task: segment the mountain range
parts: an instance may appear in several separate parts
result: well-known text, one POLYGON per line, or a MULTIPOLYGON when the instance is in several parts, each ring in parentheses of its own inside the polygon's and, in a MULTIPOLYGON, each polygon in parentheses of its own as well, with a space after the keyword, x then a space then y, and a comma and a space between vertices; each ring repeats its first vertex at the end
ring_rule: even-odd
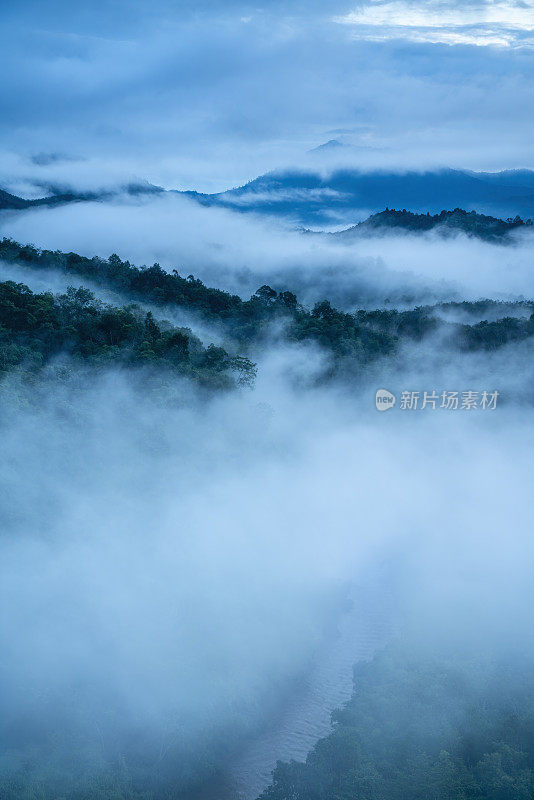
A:
MULTIPOLYGON (((352 225, 386 208, 395 208, 399 211, 435 215, 446 209, 460 208, 505 220, 519 216, 525 219, 534 217, 534 170, 510 170, 494 173, 447 169, 419 172, 365 171, 344 167, 325 172, 318 169, 296 170, 278 170, 264 174, 242 186, 217 193, 210 194, 193 191, 169 190, 209 207, 223 207, 239 213, 253 213, 277 218, 297 227, 328 228, 352 225)), ((168 190, 148 183, 136 183, 100 192, 74 192, 47 186, 47 197, 30 200, 0 190, 0 209, 22 210, 38 206, 50 206, 82 201, 101 201, 122 193, 133 195, 163 193, 168 190)))
POLYGON ((328 172, 292 170, 269 172, 240 187, 216 194, 186 193, 204 205, 217 205, 241 212, 251 212, 283 218, 302 226, 322 227, 349 224, 387 207, 436 214, 444 209, 465 208, 505 219, 518 215, 526 219, 534 216, 534 170, 511 170, 495 173, 478 173, 449 169, 421 172, 365 171, 343 168, 328 172))

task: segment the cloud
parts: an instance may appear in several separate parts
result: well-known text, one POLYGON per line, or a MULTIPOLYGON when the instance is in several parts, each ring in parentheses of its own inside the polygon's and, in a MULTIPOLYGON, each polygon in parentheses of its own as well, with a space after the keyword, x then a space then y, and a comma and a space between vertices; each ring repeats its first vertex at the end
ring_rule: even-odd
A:
POLYGON ((88 202, 53 208, 40 208, 8 214, 0 222, 0 233, 44 248, 78 252, 88 256, 98 255, 107 258, 113 251, 136 264, 151 264, 156 261, 169 270, 175 268, 184 276, 192 273, 207 283, 248 298, 261 284, 270 283, 278 290, 294 290, 302 302, 310 304, 327 297, 337 306, 349 309, 381 305, 388 299, 401 305, 435 301, 441 299, 475 299, 489 295, 509 299, 534 296, 531 265, 532 235, 518 236, 515 246, 503 247, 462 236, 444 239, 437 235, 388 235, 347 241, 304 235, 273 222, 221 208, 206 208, 182 196, 173 193, 138 199, 120 197, 108 202, 88 202))
MULTIPOLYGON (((28 395, 15 379, 0 384, 0 433, 3 446, 0 569, 3 724, 19 737, 23 764, 38 762, 39 736, 62 759, 78 741, 135 770, 138 761, 163 768, 160 755, 171 750, 179 767, 206 759, 207 744, 273 722, 275 707, 306 671, 315 651, 331 647, 337 604, 349 582, 369 581, 378 563, 387 563, 399 615, 408 609, 421 627, 518 634, 530 625, 532 602, 532 346, 529 342, 482 356, 449 353, 440 334, 424 347, 404 347, 395 363, 376 363, 356 386, 298 389, 321 365, 322 353, 297 346, 272 346, 260 359, 255 389, 202 401, 186 383, 143 392, 123 370, 88 378, 67 363, 56 382, 33 380, 28 395), (381 385, 392 389, 501 390, 504 404, 492 415, 376 413, 373 393, 381 385)), ((134 176, 173 188, 224 188, 286 161, 342 130, 373 158, 383 153, 397 165, 466 160, 465 166, 532 165, 532 66, 528 50, 530 5, 497 3, 481 24, 472 7, 395 2, 359 6, 359 21, 337 3, 299 2, 263 4, 208 2, 5 1, 3 5, 2 178, 29 191, 48 181, 83 188, 119 185, 134 176), (444 41, 480 43, 509 47, 442 47, 444 41)), ((505 249, 463 238, 388 237, 340 245, 171 195, 1 214, 2 233, 42 246, 108 256, 113 251, 137 263, 159 263, 247 296, 264 282, 296 290, 307 304, 326 296, 349 309, 396 299, 534 293, 529 239, 505 249)), ((3 265, 0 275, 62 291, 67 279, 3 265)), ((54 755, 41 749, 49 776, 54 755)), ((8 731, 11 760, 18 744, 8 731)), ((85 753, 75 771, 86 774, 85 753)), ((172 776, 172 793, 185 776, 172 776)))
MULTIPOLYGON (((377 374, 345 393, 335 389, 293 391, 284 379, 280 363, 289 356, 270 350, 255 391, 199 403, 184 389, 179 404, 164 404, 135 387, 124 374, 108 373, 87 383, 75 375, 81 390, 32 384, 40 399, 33 408, 9 385, 3 385, 0 424, 5 460, 0 469, 4 495, 0 549, 1 596, 0 641, 2 645, 3 719, 22 743, 39 731, 40 741, 31 739, 32 769, 39 763, 39 744, 48 733, 63 759, 80 740, 107 753, 122 752, 126 769, 135 770, 136 745, 150 766, 169 744, 168 762, 199 763, 214 740, 237 745, 236 736, 276 720, 276 700, 287 706, 287 688, 304 674, 315 651, 331 648, 337 619, 336 604, 348 584, 374 583, 377 594, 392 594, 397 615, 408 609, 423 628, 433 622, 473 633, 491 628, 492 640, 505 630, 512 636, 527 623, 532 596, 531 483, 534 450, 528 420, 533 412, 508 391, 508 404, 493 415, 393 412, 378 416, 372 404, 377 374), (387 563, 386 584, 376 583, 377 565, 387 563)), ((462 388, 529 388, 531 352, 462 361, 430 348, 422 359, 408 352, 396 368, 379 376, 388 386, 462 388)), ((54 755, 44 748, 47 769, 55 766, 54 755)), ((74 767, 85 773, 85 751, 74 767)), ((173 776, 175 792, 183 778, 173 776)), ((344 668, 350 677, 351 656, 344 668)))
POLYGON ((530 37, 527 24, 530 6, 517 7, 517 26, 504 27, 505 8, 497 4, 494 17, 475 25, 473 12, 449 4, 393 3, 361 6, 348 17, 344 5, 303 4, 267 4, 258 9, 246 9, 244 4, 204 4, 197 10, 162 1, 125 6, 100 2, 91 5, 54 2, 46 16, 37 4, 6 4, 0 37, 6 68, 1 90, 0 153, 5 163, 0 170, 0 182, 17 186, 35 176, 107 180, 115 174, 121 183, 133 175, 167 187, 215 191, 239 184, 277 166, 294 163, 302 153, 332 137, 330 130, 349 130, 361 162, 382 152, 402 166, 407 159, 476 168, 532 166, 532 65, 526 48, 517 46, 530 37), (457 37, 514 37, 514 47, 442 47, 431 39, 457 37), (64 160, 36 159, 41 154, 59 154, 64 160))
POLYGON ((480 0, 466 4, 440 0, 423 3, 406 0, 371 0, 345 15, 334 18, 341 24, 354 26, 353 37, 357 38, 378 41, 396 38, 417 42, 487 46, 532 46, 534 42, 534 4, 529 0, 522 2, 511 0, 480 0))

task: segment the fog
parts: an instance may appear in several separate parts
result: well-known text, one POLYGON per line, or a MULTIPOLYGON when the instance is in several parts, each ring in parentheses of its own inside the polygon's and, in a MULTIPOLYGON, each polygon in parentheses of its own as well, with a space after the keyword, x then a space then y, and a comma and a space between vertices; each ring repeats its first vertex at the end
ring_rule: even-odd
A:
MULTIPOLYGON (((508 655, 522 687, 534 661, 532 495, 534 464, 532 228, 496 244, 463 235, 413 234, 346 238, 298 230, 290 223, 226 209, 205 206, 177 192, 128 195, 128 185, 145 183, 171 190, 224 191, 276 169, 427 170, 441 168, 489 171, 533 168, 533 0, 325 0, 151 0, 3 0, 1 10, 0 189, 33 199, 55 191, 108 192, 104 200, 0 212, 0 235, 43 248, 106 258, 114 253, 138 266, 155 264, 247 298, 263 285, 294 292, 307 309, 325 298, 337 309, 411 309, 419 305, 487 298, 518 303, 479 311, 487 321, 509 314, 523 318, 464 350, 450 323, 482 321, 460 305, 437 309, 438 325, 422 337, 400 334, 397 350, 388 355, 390 335, 344 338, 348 328, 296 312, 312 332, 300 342, 289 341, 281 314, 270 328, 261 314, 242 325, 241 347, 258 368, 254 386, 226 380, 226 355, 170 332, 165 320, 236 354, 231 325, 172 304, 160 305, 58 269, 0 262, 0 278, 55 294, 86 285, 101 304, 140 306, 134 317, 84 305, 29 297, 5 285, 0 312, 0 797, 9 800, 257 800, 279 759, 303 758, 330 729, 330 713, 351 698, 354 663, 395 642, 407 642, 416 689, 411 709, 402 697, 392 716, 381 696, 397 695, 397 674, 384 673, 390 686, 371 687, 369 730, 385 751, 410 745, 404 723, 430 701, 420 729, 432 734, 474 694, 491 705, 491 686, 472 658, 468 681, 437 694, 422 667, 425 652, 436 645, 438 683, 449 659, 508 655), (403 392, 495 393, 495 408, 403 408, 403 392), (394 394, 395 405, 382 413, 375 403, 379 388, 394 394), (107 322, 125 331, 124 347, 105 333, 107 322)), ((308 794, 295 783, 285 797, 409 796, 375 790, 373 766, 362 749, 363 779, 353 791, 326 783, 308 794)), ((516 798, 530 797, 534 783, 532 707, 526 704, 529 770, 520 759, 516 798)), ((355 728, 329 755, 348 765, 361 744, 355 728)), ((492 796, 513 797, 495 768, 492 796)), ((430 797, 453 796, 448 772, 442 793, 418 783, 430 797)), ((260 301, 287 315, 293 298, 260 301)), ((521 710, 511 703, 513 734, 521 710)), ((503 208, 516 196, 502 188, 503 208)), ((386 771, 399 771, 387 751, 386 771)))
MULTIPOLYGON (((527 342, 487 354, 457 354, 440 331, 423 346, 405 346, 394 362, 378 361, 356 385, 311 386, 326 356, 315 348, 275 344, 258 354, 257 386, 207 400, 186 382, 169 389, 154 372, 141 384, 124 371, 106 371, 96 379, 62 359, 30 390, 14 378, 3 379, 0 421, 2 446, 1 634, 4 705, 3 737, 12 746, 5 769, 17 768, 29 741, 34 749, 33 771, 58 768, 47 739, 59 729, 61 758, 69 757, 73 770, 120 755, 135 775, 141 764, 154 781, 172 779, 176 791, 231 762, 245 741, 252 742, 331 637, 350 586, 368 586, 394 597, 391 628, 417 628, 422 639, 439 631, 443 639, 470 635, 495 643, 528 637, 533 547, 531 539, 532 409, 532 346, 527 342), (499 390, 501 399, 495 411, 400 410, 379 414, 374 408, 374 392, 384 386, 392 391, 499 390)), ((328 297, 347 308, 411 294, 421 299, 532 295, 526 239, 506 248, 463 238, 385 237, 342 246, 219 210, 201 209, 180 198, 72 206, 4 216, 2 233, 43 246, 106 256, 113 251, 137 263, 158 262, 247 295, 264 282, 296 290, 304 301, 328 297)), ((3 265, 1 276, 62 292, 74 279, 3 265)), ((121 296, 101 294, 115 303, 121 296)))
POLYGON ((43 391, 38 410, 15 409, 4 386, 2 419, 4 504, 2 549, 3 679, 9 706, 27 703, 44 718, 55 698, 75 689, 95 713, 95 725, 105 729, 110 703, 123 722, 160 735, 164 719, 180 720, 192 736, 207 725, 211 734, 233 721, 236 708, 257 723, 259 701, 304 667, 345 584, 367 576, 380 560, 402 557, 410 562, 411 587, 402 586, 400 600, 441 616, 445 600, 453 625, 476 623, 498 626, 522 625, 533 550, 530 541, 531 406, 515 402, 510 386, 518 379, 509 354, 484 369, 477 362, 424 375, 413 368, 401 376, 406 386, 504 388, 506 403, 495 412, 393 412, 377 416, 370 391, 352 394, 335 391, 295 394, 284 385, 279 356, 270 358, 255 391, 205 404, 165 407, 138 394, 122 376, 111 373, 80 395, 56 388, 43 391))
POLYGON ((55 387, 42 391, 37 409, 25 410, 15 386, 3 387, 2 433, 4 502, 2 552, 2 681, 5 692, 4 736, 31 738, 38 748, 44 733, 60 723, 67 732, 81 726, 90 747, 109 755, 135 736, 146 760, 165 772, 162 753, 181 754, 180 782, 188 779, 187 752, 194 765, 207 745, 229 729, 235 737, 253 732, 319 646, 347 584, 370 581, 384 559, 392 568, 396 601, 411 623, 481 633, 524 632, 531 598, 530 476, 532 469, 531 405, 516 403, 510 387, 516 374, 509 356, 483 369, 480 364, 448 366, 445 376, 412 369, 401 376, 405 386, 415 385, 503 389, 507 401, 494 412, 375 412, 372 391, 294 393, 285 384, 279 355, 271 357, 255 390, 202 405, 186 392, 180 409, 141 396, 120 374, 111 373, 79 392, 55 387))
MULTIPOLYGON (((180 791, 213 778, 216 798, 254 797, 264 788, 277 758, 300 757, 327 728, 329 711, 350 696, 351 664, 397 633, 411 631, 412 641, 477 642, 486 647, 530 642, 532 545, 529 477, 532 472, 532 347, 528 341, 490 353, 461 355, 451 347, 445 326, 422 344, 403 345, 394 360, 381 359, 369 367, 356 384, 315 385, 328 360, 319 347, 283 344, 278 330, 250 355, 259 363, 256 386, 209 399, 185 381, 172 386, 155 371, 132 375, 126 370, 103 370, 97 377, 61 357, 30 388, 14 376, 2 380, 0 422, 2 449, 1 621, 4 773, 12 776, 33 754, 28 773, 34 782, 71 772, 71 787, 88 771, 100 776, 118 762, 138 783, 180 791), (499 391, 496 411, 400 410, 403 391, 499 391), (318 664, 345 647, 332 693, 318 664), (394 391, 398 404, 384 415, 375 410, 376 389, 394 391), (358 637, 343 640, 347 597, 351 597, 358 637), (305 700, 308 685, 321 697, 317 706, 305 700)), ((248 298, 263 283, 294 291, 307 306, 325 298, 345 310, 475 299, 532 299, 531 235, 517 235, 505 246, 458 235, 384 235, 348 241, 303 233, 272 221, 200 205, 176 195, 137 198, 118 196, 112 200, 1 214, 0 234, 41 247, 107 257, 114 252, 136 264, 155 263, 248 298)), ((127 304, 131 298, 72 275, 3 263, 0 278, 25 283, 36 291, 64 292, 71 285, 87 285, 104 303, 127 304)), ((205 342, 225 343, 226 332, 177 307, 140 303, 157 318, 190 328, 205 342)), ((57 159, 40 167, 41 174, 98 187, 101 178, 95 161, 57 159)), ((467 322, 464 311, 445 310, 442 318, 467 322)), ((18 162, 12 165, 22 188, 31 189, 18 162)), ((123 170, 109 167, 109 185, 117 185, 123 170)), ((513 313, 529 316, 529 306, 519 306, 513 313)))
POLYGON ((530 298, 532 292, 530 232, 515 235, 510 246, 496 245, 462 235, 444 238, 436 234, 371 237, 344 242, 327 237, 303 234, 279 224, 218 208, 204 208, 180 196, 167 195, 142 199, 120 198, 106 202, 78 203, 51 209, 42 208, 23 212, 4 212, 0 220, 0 233, 40 247, 78 252, 88 256, 98 255, 105 258, 114 252, 136 264, 151 264, 156 261, 169 270, 175 268, 184 276, 192 273, 206 283, 248 297, 266 282, 279 290, 288 289, 295 291, 302 303, 311 304, 326 297, 339 307, 348 309, 383 306, 388 300, 392 305, 405 306, 454 299, 469 300, 487 296, 507 300, 530 298))

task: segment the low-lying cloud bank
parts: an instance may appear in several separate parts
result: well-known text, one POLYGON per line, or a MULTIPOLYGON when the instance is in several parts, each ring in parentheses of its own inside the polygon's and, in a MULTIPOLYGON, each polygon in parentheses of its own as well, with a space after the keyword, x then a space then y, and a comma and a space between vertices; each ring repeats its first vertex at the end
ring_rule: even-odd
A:
POLYGON ((58 725, 74 736, 63 748, 83 764, 96 751, 106 762, 121 753, 127 769, 136 773, 139 754, 149 775, 172 774, 180 786, 212 766, 227 731, 251 731, 265 718, 266 710, 306 666, 347 584, 367 580, 379 562, 390 563, 400 613, 427 626, 463 632, 520 635, 531 595, 530 481, 534 449, 529 424, 533 408, 513 393, 518 371, 511 356, 436 364, 434 351, 414 365, 408 352, 396 371, 369 376, 364 389, 296 391, 286 384, 286 367, 295 354, 272 351, 261 366, 257 389, 200 404, 186 391, 180 407, 142 396, 126 376, 112 372, 78 390, 69 383, 48 385, 31 408, 13 381, 4 384, 1 423, 4 458, 0 476, 6 500, 2 510, 2 681, 5 692, 2 738, 11 746, 10 766, 18 764, 29 744, 45 756, 58 725), (505 401, 493 411, 399 410, 378 414, 373 407, 375 379, 394 389, 500 389, 505 401), (207 766, 200 756, 208 745, 215 748, 207 766))
POLYGON ((309 303, 325 298, 344 308, 382 305, 388 300, 394 305, 408 305, 452 299, 476 299, 487 295, 510 300, 534 294, 530 262, 531 236, 518 234, 510 247, 497 246, 460 235, 446 240, 433 234, 374 237, 347 243, 301 234, 266 221, 216 208, 201 208, 194 202, 178 196, 166 195, 141 199, 124 198, 102 203, 79 203, 52 209, 38 209, 20 213, 4 212, 0 232, 22 242, 31 242, 41 247, 106 257, 115 252, 137 264, 158 262, 166 269, 176 268, 182 275, 194 274, 206 283, 249 297, 262 283, 273 284, 274 288, 295 290, 302 302, 309 303))

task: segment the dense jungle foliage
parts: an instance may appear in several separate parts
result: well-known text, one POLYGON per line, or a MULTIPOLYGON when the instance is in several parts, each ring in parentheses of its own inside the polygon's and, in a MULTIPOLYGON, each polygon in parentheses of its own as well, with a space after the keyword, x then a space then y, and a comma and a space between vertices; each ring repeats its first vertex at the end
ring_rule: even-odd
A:
POLYGON ((118 365, 127 366, 157 366, 196 380, 203 385, 228 388, 239 383, 251 383, 255 374, 255 367, 247 358, 229 355, 223 348, 212 345, 205 348, 189 329, 172 327, 169 323, 157 323, 151 312, 145 313, 133 305, 121 308, 103 304, 84 288, 71 288, 64 294, 55 296, 49 293, 34 294, 25 285, 7 281, 0 284, 0 374, 18 367, 33 373, 57 356, 68 356, 92 366, 118 365))
POLYGON ((368 663, 359 663, 354 670, 354 693, 348 704, 333 714, 333 732, 317 743, 305 762, 278 763, 272 785, 261 795, 261 800, 451 800, 530 800, 534 795, 534 680, 531 666, 521 658, 493 661, 482 656, 453 658, 450 654, 422 655, 417 648, 406 648, 395 643, 368 663))
POLYGON ((106 259, 45 250, 3 239, 0 243, 0 259, 42 270, 52 269, 118 292, 133 303, 149 302, 160 308, 163 320, 166 308, 180 308, 221 329, 232 353, 213 345, 205 348, 189 329, 176 328, 131 304, 122 308, 103 304, 85 289, 69 290, 65 295, 35 294, 22 284, 2 283, 0 294, 0 370, 8 370, 21 365, 34 369, 63 352, 95 365, 110 361, 132 365, 153 363, 212 386, 227 386, 252 382, 256 371, 250 357, 275 338, 290 343, 310 343, 327 352, 330 359, 320 379, 356 376, 370 362, 393 355, 403 342, 418 342, 440 330, 453 348, 464 351, 496 349, 512 341, 524 340, 534 334, 534 305, 526 302, 505 303, 489 300, 421 306, 405 311, 389 308, 349 313, 332 307, 328 300, 317 302, 311 310, 302 305, 293 291, 263 285, 248 301, 219 289, 207 287, 198 278, 180 276, 177 271, 167 272, 157 263, 149 267, 136 267, 115 254, 106 259), (449 321, 454 312, 476 323, 449 321))
POLYGON ((337 238, 344 238, 357 234, 364 234, 383 233, 389 230, 404 231, 414 233, 424 232, 435 230, 444 235, 450 235, 456 233, 462 233, 485 240, 495 242, 500 241, 504 243, 510 241, 509 234, 513 231, 532 227, 534 223, 531 219, 524 220, 518 216, 504 220, 499 218, 457 208, 451 211, 444 210, 435 215, 414 213, 405 209, 399 210, 387 208, 383 211, 372 215, 365 220, 345 230, 331 235, 337 238))

